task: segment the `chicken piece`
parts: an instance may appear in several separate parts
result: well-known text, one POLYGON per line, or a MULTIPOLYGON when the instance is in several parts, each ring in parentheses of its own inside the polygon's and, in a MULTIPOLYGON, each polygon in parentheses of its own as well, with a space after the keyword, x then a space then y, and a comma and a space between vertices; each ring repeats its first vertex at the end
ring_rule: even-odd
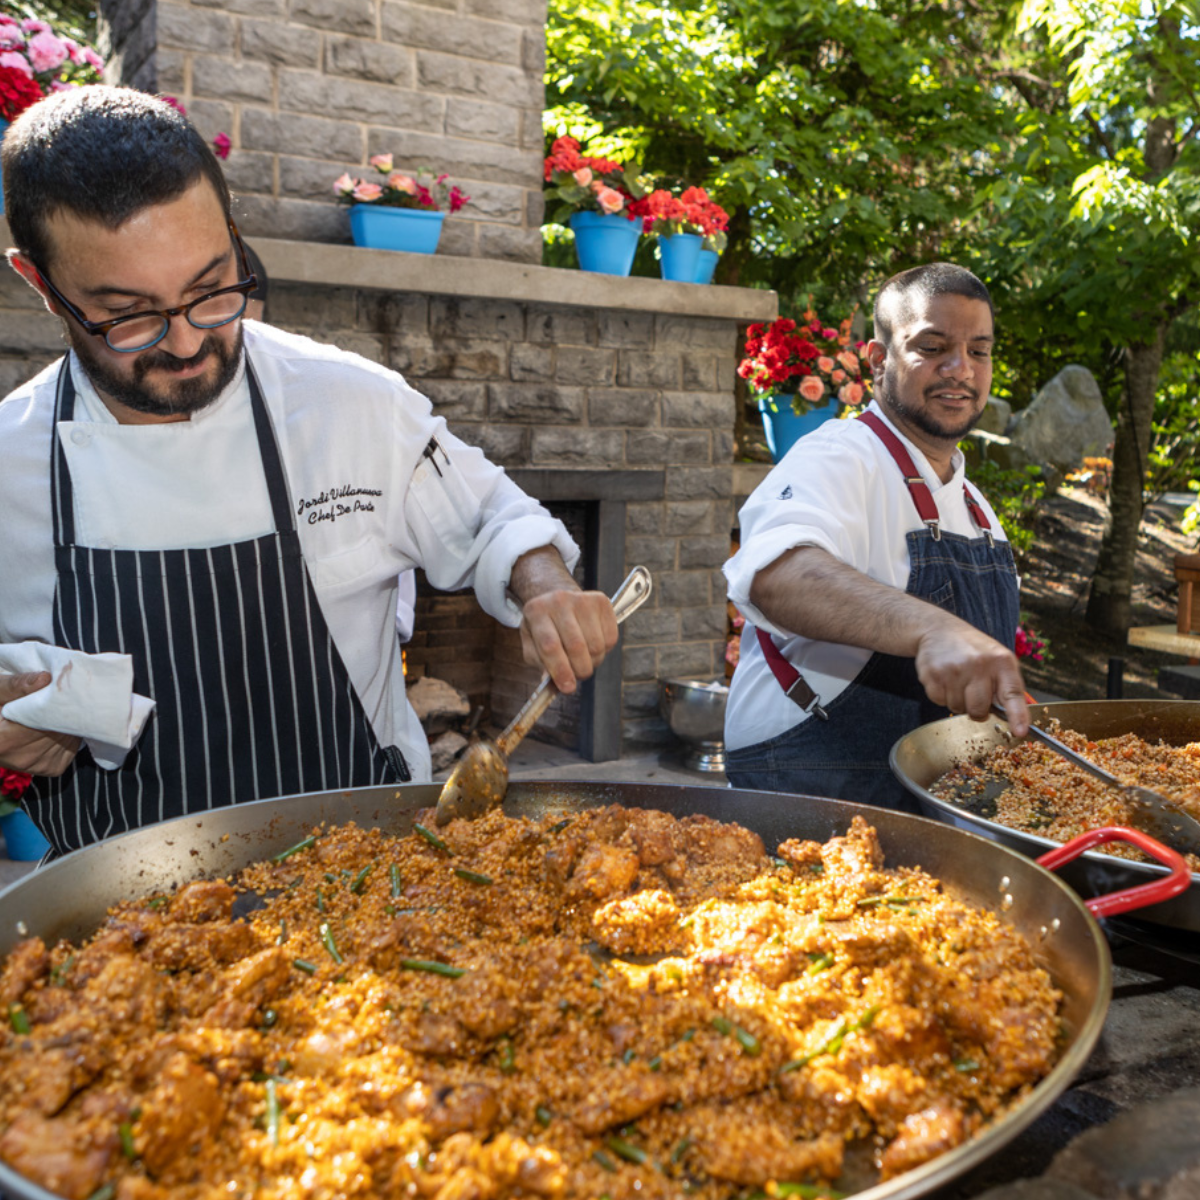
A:
POLYGON ((435 929, 427 914, 420 912, 398 912, 388 926, 365 948, 368 961, 375 969, 385 972, 395 969, 401 958, 411 957, 428 959, 437 958, 444 954, 443 938, 435 929))
POLYGON ((676 831, 677 823, 668 814, 651 810, 634 810, 628 829, 628 835, 638 855, 639 861, 643 867, 660 866, 676 858, 681 847, 677 843, 676 831))
POLYGON ((704 1122, 705 1136, 697 1141, 697 1155, 706 1172, 715 1177, 742 1185, 761 1186, 772 1180, 800 1181, 814 1176, 828 1180, 836 1178, 841 1171, 844 1147, 843 1139, 836 1134, 823 1134, 812 1140, 794 1141, 778 1122, 764 1119, 752 1123, 742 1115, 737 1118, 738 1137, 720 1136, 721 1114, 716 1110, 711 1110, 711 1120, 704 1122))
POLYGON ((904 1120, 896 1137, 886 1147, 880 1159, 881 1178, 885 1181, 924 1163, 962 1143, 966 1139, 968 1131, 962 1113, 945 1101, 939 1101, 919 1112, 912 1113, 904 1120))
POLYGON ((185 884, 171 899, 168 908, 169 918, 173 921, 188 924, 230 919, 237 894, 234 888, 224 881, 219 880, 199 880, 185 884))
POLYGON ((637 854, 626 848, 603 843, 593 843, 583 851, 568 885, 568 892, 603 900, 626 892, 635 880, 639 869, 639 862, 637 854))
POLYGON ((418 1014, 407 1037, 402 1040, 407 1048, 417 1053, 434 1056, 450 1056, 459 1054, 471 1040, 465 1028, 455 1017, 431 1011, 418 1014))
POLYGON ((436 1086, 419 1081, 395 1099, 398 1115, 423 1121, 429 1126, 431 1140, 441 1142, 455 1133, 468 1132, 483 1140, 491 1134, 499 1115, 499 1101, 493 1089, 483 1084, 470 1082, 455 1086, 445 1085, 436 1086))
POLYGON ((100 1187, 117 1143, 117 1131, 115 1125, 102 1135, 98 1126, 50 1119, 37 1113, 28 1111, 19 1113, 0 1137, 0 1158, 16 1172, 65 1200, 85 1200, 100 1187))
POLYGON ((332 1078, 339 1074, 343 1065, 357 1054, 363 1036, 349 1024, 334 1025, 326 1021, 295 1045, 291 1058, 295 1074, 313 1078, 332 1078))
POLYGON ((211 969, 214 964, 223 965, 248 957, 260 949, 257 935, 248 924, 234 923, 230 924, 168 924, 150 938, 145 954, 158 968, 173 971, 190 970, 203 971, 211 969))
POLYGON ((459 1022, 471 1033, 485 1041, 492 1041, 513 1029, 519 1021, 519 1010, 509 997, 507 981, 497 973, 489 973, 485 969, 470 972, 458 981, 455 990, 455 1011, 459 1022))
POLYGON ((664 1103, 670 1095, 670 1085, 661 1075, 644 1070, 626 1068, 622 1070, 600 1070, 595 1073, 588 1099, 578 1106, 573 1116, 574 1123, 586 1134, 594 1135, 636 1119, 664 1103))
POLYGON ((30 986, 49 972, 50 956, 41 938, 31 938, 17 944, 10 953, 0 974, 0 1010, 7 1012, 9 1006, 18 1002, 30 986))
POLYGON ((135 1147, 149 1173, 161 1183, 184 1183, 193 1178, 198 1168, 194 1160, 204 1152, 204 1143, 214 1137, 225 1118, 225 1103, 215 1076, 182 1054, 177 1054, 169 1060, 152 1092, 143 1100, 141 1116, 132 1127, 135 1147))
POLYGON ((657 953, 677 947, 681 941, 679 926, 680 911, 674 897, 667 891, 647 889, 609 902, 597 910, 593 916, 593 927, 597 942, 617 954, 644 954, 657 953))
POLYGON ((744 827, 719 822, 707 817, 694 815, 683 819, 679 824, 686 838, 686 855, 693 864, 707 864, 718 863, 726 872, 733 869, 758 870, 766 865, 766 853, 760 836, 744 827))
POLYGON ((779 845, 777 849, 778 856, 783 859, 798 873, 804 874, 817 865, 823 865, 822 854, 822 843, 797 839, 789 839, 779 845))

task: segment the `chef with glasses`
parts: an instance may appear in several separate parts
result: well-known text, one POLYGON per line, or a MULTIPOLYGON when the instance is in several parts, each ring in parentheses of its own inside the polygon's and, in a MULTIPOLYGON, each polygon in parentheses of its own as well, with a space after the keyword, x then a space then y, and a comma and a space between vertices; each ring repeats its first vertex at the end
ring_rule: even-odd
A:
POLYGON ((397 577, 419 565, 435 588, 473 587, 484 610, 521 631, 528 659, 547 668, 561 691, 572 692, 616 643, 617 627, 607 597, 578 589, 570 573, 579 554, 565 529, 477 450, 461 443, 398 374, 351 354, 245 319, 246 298, 258 285, 235 224, 222 170, 204 141, 178 110, 141 92, 95 86, 49 96, 18 117, 2 143, 5 202, 13 242, 8 261, 61 320, 69 352, 0 403, 0 765, 35 776, 24 803, 57 854, 170 817, 264 797, 429 779, 428 746, 407 700, 395 627, 397 577))

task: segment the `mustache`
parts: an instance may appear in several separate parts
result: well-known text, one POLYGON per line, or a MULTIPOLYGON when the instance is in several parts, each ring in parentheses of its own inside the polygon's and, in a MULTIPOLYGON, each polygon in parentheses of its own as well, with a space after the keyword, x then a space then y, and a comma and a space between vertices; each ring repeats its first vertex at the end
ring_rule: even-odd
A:
POLYGON ((210 340, 206 339, 194 355, 186 359, 182 359, 165 351, 153 351, 145 354, 137 364, 139 376, 151 370, 160 369, 173 372, 182 371, 201 364, 213 353, 213 346, 210 340))
POLYGON ((969 395, 972 400, 977 400, 979 396, 979 390, 968 385, 949 380, 933 385, 924 389, 923 395, 927 398, 931 398, 936 393, 947 388, 951 388, 965 392, 969 395))

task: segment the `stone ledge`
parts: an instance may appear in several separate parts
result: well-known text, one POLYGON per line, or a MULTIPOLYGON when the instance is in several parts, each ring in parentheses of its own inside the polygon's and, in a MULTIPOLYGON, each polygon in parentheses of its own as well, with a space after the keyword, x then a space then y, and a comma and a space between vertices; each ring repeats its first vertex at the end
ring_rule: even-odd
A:
MULTIPOLYGON (((494 260, 367 249, 348 245, 254 237, 252 241, 272 281, 375 289, 434 295, 448 295, 622 311, 633 311, 745 322, 773 320, 778 314, 778 295, 768 290, 674 283, 643 277, 622 277, 494 260)), ((0 215, 0 240, 6 246, 12 244, 7 221, 0 215)))
POLYGON ((528 302, 542 304, 723 319, 740 322, 769 321, 778 315, 778 298, 774 291, 676 283, 641 277, 620 277, 504 261, 370 249, 338 244, 257 238, 251 239, 272 281, 528 302))

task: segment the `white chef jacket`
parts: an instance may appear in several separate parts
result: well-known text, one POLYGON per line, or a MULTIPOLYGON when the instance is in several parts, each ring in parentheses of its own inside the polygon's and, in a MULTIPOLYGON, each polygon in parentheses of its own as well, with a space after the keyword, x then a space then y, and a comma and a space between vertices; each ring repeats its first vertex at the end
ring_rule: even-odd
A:
MULTIPOLYGON (((863 423, 848 419, 828 421, 798 440, 740 509, 740 549, 725 565, 729 597, 746 619, 726 707, 725 748, 735 750, 773 739, 810 717, 782 690, 759 647, 756 627, 773 635, 785 658, 801 673, 826 707, 855 679, 872 654, 871 650, 796 636, 771 623, 749 600, 754 576, 791 548, 815 545, 879 583, 906 590, 911 566, 905 535, 924 527, 901 472, 882 440, 863 423)), ((962 452, 954 451, 952 478, 944 484, 923 453, 896 427, 876 401, 868 407, 898 435, 929 488, 939 512, 943 531, 970 537, 982 537, 966 506, 964 495, 965 464, 962 452)), ((981 500, 997 541, 1006 537, 986 499, 981 500)))
MULTIPOLYGON (((258 377, 277 439, 304 558, 328 628, 380 743, 400 747, 417 782, 431 778, 427 741, 407 700, 396 634, 397 581, 400 574, 420 565, 433 585, 446 591, 472 586, 483 609, 509 627, 520 624, 520 609, 506 592, 514 561, 530 550, 553 544, 572 570, 580 552, 564 527, 477 450, 455 438, 428 402, 396 373, 350 353, 247 320, 244 343, 258 377), (450 462, 437 455, 437 471, 423 452, 434 437, 450 462)), ((77 396, 75 420, 61 423, 57 435, 69 463, 74 490, 78 544, 135 550, 200 548, 260 537, 274 528, 255 432, 244 367, 216 401, 184 423, 120 425, 102 403, 73 353, 69 357, 77 396)), ((52 423, 58 362, 0 402, 0 644, 53 640, 52 606, 56 581, 49 474, 52 423)))

